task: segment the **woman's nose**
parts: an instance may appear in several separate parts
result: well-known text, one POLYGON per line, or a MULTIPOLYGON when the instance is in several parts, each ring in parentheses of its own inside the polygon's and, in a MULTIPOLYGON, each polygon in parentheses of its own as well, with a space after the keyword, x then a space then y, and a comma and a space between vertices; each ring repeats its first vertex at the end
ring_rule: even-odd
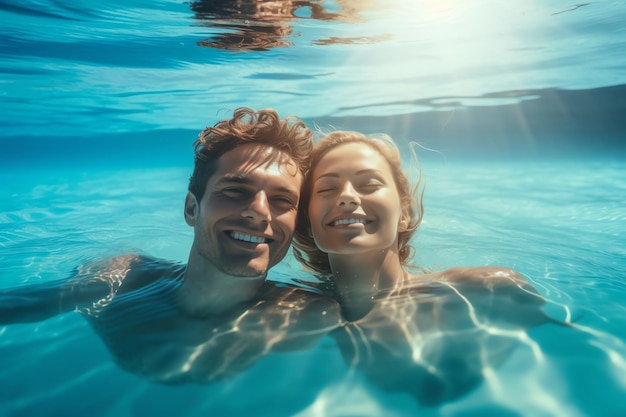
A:
POLYGON ((351 183, 347 182, 344 186, 339 196, 338 203, 341 206, 360 205, 360 199, 358 194, 354 188, 351 183))

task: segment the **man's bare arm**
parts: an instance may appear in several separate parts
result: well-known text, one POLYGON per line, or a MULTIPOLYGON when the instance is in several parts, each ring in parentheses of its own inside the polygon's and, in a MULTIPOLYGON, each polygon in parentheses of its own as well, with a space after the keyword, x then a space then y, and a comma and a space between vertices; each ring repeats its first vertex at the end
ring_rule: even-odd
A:
POLYGON ((59 314, 83 309, 111 298, 120 286, 131 267, 132 261, 136 259, 135 255, 124 256, 92 262, 77 268, 70 279, 16 286, 18 287, 0 290, 0 325, 43 321, 59 314))
POLYGON ((105 282, 92 282, 88 285, 75 286, 71 283, 62 281, 51 282, 26 285, 0 291, 0 324, 7 324, 43 321, 59 314, 79 309, 79 305, 89 300, 96 300, 105 296, 110 292, 105 282))

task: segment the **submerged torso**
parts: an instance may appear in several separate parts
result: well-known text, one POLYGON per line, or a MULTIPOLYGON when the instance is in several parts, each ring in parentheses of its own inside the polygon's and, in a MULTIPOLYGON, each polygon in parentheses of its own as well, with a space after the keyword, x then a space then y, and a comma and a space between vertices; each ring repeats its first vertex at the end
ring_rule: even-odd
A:
POLYGON ((241 305, 222 315, 197 318, 184 315, 178 307, 176 293, 183 280, 185 266, 144 258, 135 262, 131 271, 110 301, 94 308, 83 310, 83 314, 104 342, 118 365, 128 371, 161 383, 212 382, 233 376, 245 369, 267 354, 310 347, 339 324, 338 308, 333 301, 317 294, 293 287, 280 287, 268 281, 257 298, 241 305))

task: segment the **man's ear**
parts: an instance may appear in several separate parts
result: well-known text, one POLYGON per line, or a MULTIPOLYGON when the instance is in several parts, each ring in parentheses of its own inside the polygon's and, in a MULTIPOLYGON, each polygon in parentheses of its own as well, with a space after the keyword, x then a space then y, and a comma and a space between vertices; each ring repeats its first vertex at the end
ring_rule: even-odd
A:
POLYGON ((194 194, 188 191, 185 201, 184 211, 184 215, 186 223, 190 226, 195 226, 197 213, 198 213, 198 203, 196 198, 194 194))

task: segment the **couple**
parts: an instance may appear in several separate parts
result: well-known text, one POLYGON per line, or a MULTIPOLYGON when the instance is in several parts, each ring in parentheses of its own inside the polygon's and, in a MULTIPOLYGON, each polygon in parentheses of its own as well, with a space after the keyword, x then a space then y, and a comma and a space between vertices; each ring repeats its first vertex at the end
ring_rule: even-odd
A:
MULTIPOLYGON (((436 403, 461 395, 480 381, 489 331, 477 343, 476 330, 481 328, 481 320, 498 320, 516 328, 527 328, 549 321, 541 311, 542 300, 530 285, 513 270, 497 267, 455 268, 432 274, 408 273, 409 241, 421 221, 422 209, 401 168, 399 152, 391 141, 373 139, 356 132, 331 132, 314 146, 311 131, 296 117, 279 118, 275 111, 239 108, 232 117, 202 131, 195 145, 195 162, 184 207, 184 218, 195 233, 186 266, 133 253, 80 266, 69 280, 24 286, 3 291, 0 296, 0 324, 38 321, 69 311, 80 311, 102 339, 118 366, 160 383, 213 382, 236 375, 269 353, 309 348, 326 335, 333 336, 345 360, 385 390, 408 391, 424 403, 436 403), (296 258, 322 280, 319 292, 266 280, 268 270, 283 260, 293 241, 296 258), (453 379, 460 370, 462 378, 453 379)), ((499 343, 491 350, 494 363, 500 363, 511 349, 499 343)))

